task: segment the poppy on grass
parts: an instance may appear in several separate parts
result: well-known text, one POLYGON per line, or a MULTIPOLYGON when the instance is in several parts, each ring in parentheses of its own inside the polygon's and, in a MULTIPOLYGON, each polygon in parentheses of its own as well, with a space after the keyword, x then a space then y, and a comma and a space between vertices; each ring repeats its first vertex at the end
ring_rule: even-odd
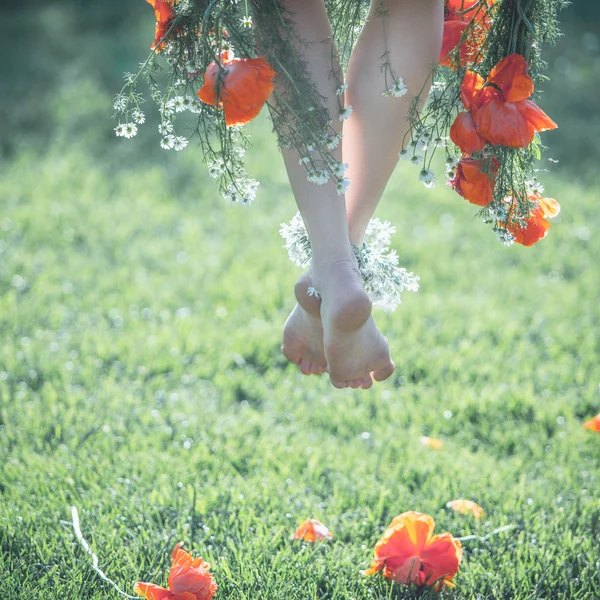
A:
POLYGON ((590 419, 583 424, 583 427, 592 431, 599 432, 600 432, 600 414, 599 414, 594 417, 590 419))
POLYGON ((462 547, 460 542, 448 532, 433 536, 435 521, 431 516, 414 511, 409 511, 397 516, 386 530, 374 548, 374 560, 369 568, 362 574, 371 575, 383 570, 383 576, 405 585, 430 586, 439 591, 447 585, 453 587, 452 580, 457 573, 462 559, 462 547))
POLYGON ((334 537, 327 527, 316 519, 306 519, 296 530, 293 537, 297 539, 312 543, 326 539, 330 539, 334 537))
POLYGON ((134 592, 147 600, 211 600, 217 590, 217 585, 209 570, 211 566, 199 557, 194 559, 191 553, 186 552, 182 549, 183 541, 176 545, 171 554, 172 564, 168 579, 168 588, 163 588, 154 584, 139 582, 134 585, 134 592))

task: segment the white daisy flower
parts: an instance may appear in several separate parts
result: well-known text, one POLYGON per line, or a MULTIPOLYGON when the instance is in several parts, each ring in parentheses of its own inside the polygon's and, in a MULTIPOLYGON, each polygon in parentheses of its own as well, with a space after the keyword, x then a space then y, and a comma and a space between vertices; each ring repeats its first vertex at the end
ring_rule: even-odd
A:
POLYGON ((343 137, 343 133, 339 133, 330 137, 328 136, 326 137, 323 144, 326 150, 331 151, 335 150, 338 146, 343 137))
POLYGON ((130 139, 136 136, 138 132, 138 129, 136 124, 132 123, 126 123, 124 127, 124 131, 123 136, 128 139, 130 139))
POLYGON ((175 138, 173 145, 173 149, 176 151, 180 151, 182 150, 188 145, 189 141, 188 139, 182 136, 179 136, 175 138))
POLYGON ((346 163, 342 163, 338 161, 336 161, 333 166, 333 172, 336 177, 340 179, 344 177, 345 170, 350 166, 346 163))
POLYGON ((314 297, 318 299, 322 298, 321 297, 320 291, 319 293, 318 290, 312 286, 310 286, 307 288, 307 292, 308 296, 314 297))
POLYGON ((432 188, 435 186, 436 180, 434 172, 430 170, 423 168, 419 174, 419 180, 428 188, 432 188))
POLYGON ((410 158, 410 162, 414 165, 420 165, 422 162, 424 158, 422 155, 414 154, 412 154, 410 158))
POLYGON ((244 18, 240 19, 240 21, 243 27, 250 28, 252 27, 252 16, 248 15, 247 14, 244 18))
POLYGON ((132 113, 132 117, 135 122, 140 125, 145 123, 145 115, 141 110, 137 109, 135 109, 132 113))
POLYGON ((349 105, 340 110, 339 117, 339 121, 344 121, 348 119, 351 115, 353 111, 353 106, 349 105))
POLYGON ((344 194, 347 190, 350 184, 350 180, 348 178, 345 178, 341 179, 337 179, 336 184, 336 190, 339 195, 344 194))
POLYGON ((163 121, 158 127, 159 133, 164 136, 165 136, 173 132, 173 123, 170 121, 163 121))
POLYGON ((182 96, 176 96, 169 100, 167 104, 167 109, 173 110, 176 112, 182 112, 186 109, 185 104, 185 98, 182 96))
POLYGON ((311 163, 311 158, 306 156, 305 157, 301 157, 298 162, 299 165, 307 165, 311 163))
POLYGON ((127 104, 127 98, 121 95, 118 95, 114 100, 113 105, 113 109, 116 111, 120 112, 124 112, 126 108, 127 104))
POLYGON ((329 173, 326 169, 320 170, 312 170, 312 169, 308 171, 307 178, 309 182, 314 183, 318 185, 323 185, 327 183, 329 179, 329 173))
POLYGON ((222 175, 224 171, 224 162, 222 159, 218 159, 208 165, 208 170, 211 177, 215 179, 222 175))
POLYGON ((340 95, 344 94, 348 87, 349 86, 345 83, 343 83, 337 88, 335 93, 339 96, 340 95))
POLYGON ((173 149, 175 142, 176 139, 174 135, 170 134, 166 135, 164 135, 160 142, 160 146, 164 149, 173 149))
POLYGON ((394 83, 389 89, 382 93, 383 96, 392 97, 401 97, 405 95, 408 91, 408 89, 404 82, 403 78, 401 77, 395 80, 394 78, 394 83))
POLYGON ((124 137, 125 135, 125 127, 127 127, 123 124, 119 124, 118 126, 114 128, 115 133, 117 137, 124 137))

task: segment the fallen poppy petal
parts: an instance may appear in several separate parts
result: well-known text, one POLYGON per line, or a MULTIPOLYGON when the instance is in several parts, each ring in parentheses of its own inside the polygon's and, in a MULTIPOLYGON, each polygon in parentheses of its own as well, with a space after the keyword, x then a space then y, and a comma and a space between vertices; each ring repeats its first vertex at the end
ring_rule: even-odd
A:
POLYGON ((480 519, 484 516, 484 512, 483 508, 478 505, 474 502, 470 500, 462 499, 458 499, 447 503, 447 507, 453 510, 462 514, 471 513, 476 519, 480 519))
POLYGON ((217 585, 212 575, 209 571, 210 565, 199 557, 193 558, 192 554, 183 550, 182 547, 183 543, 179 542, 172 551, 172 565, 169 576, 169 588, 173 594, 179 594, 190 593, 194 595, 196 600, 211 600, 217 589, 217 585))
POLYGON ((598 415, 590 419, 583 424, 583 428, 596 432, 600 432, 600 414, 598 414, 598 415))
POLYGON ((548 130, 556 129, 558 126, 550 117, 531 100, 523 100, 516 103, 517 109, 523 118, 524 118, 529 122, 536 132, 540 132, 548 130))
POLYGON ((457 116, 450 129, 450 138, 460 149, 464 154, 470 154, 482 150, 486 143, 486 139, 479 134, 477 130, 472 116, 470 112, 460 112, 457 116))
POLYGON ((421 563, 427 585, 433 585, 439 590, 445 584, 451 585, 452 579, 458 572, 462 558, 463 552, 461 543, 449 533, 443 533, 434 536, 429 540, 421 554, 421 563))
POLYGON ((315 519, 306 519, 296 530, 293 537, 307 542, 314 543, 314 542, 326 539, 330 539, 334 537, 327 527, 317 520, 315 519))
POLYGON ((474 113, 473 119, 474 124, 479 135, 493 145, 500 145, 518 148, 523 148, 529 145, 533 140, 535 132, 534 126, 520 112, 516 103, 505 102, 497 97, 493 97, 474 113))
POLYGON ((524 58, 518 54, 512 54, 499 61, 491 71, 488 77, 487 82, 496 86, 502 91, 503 99, 507 102, 517 102, 529 98, 532 94, 534 90, 534 83, 532 79, 528 74, 528 65, 524 58))
POLYGON ((164 600, 171 599, 173 595, 171 591, 154 584, 139 582, 134 585, 134 592, 147 600, 164 600))
POLYGON ((421 444, 432 449, 439 450, 443 448, 443 444, 442 440, 425 436, 422 436, 420 439, 421 444))

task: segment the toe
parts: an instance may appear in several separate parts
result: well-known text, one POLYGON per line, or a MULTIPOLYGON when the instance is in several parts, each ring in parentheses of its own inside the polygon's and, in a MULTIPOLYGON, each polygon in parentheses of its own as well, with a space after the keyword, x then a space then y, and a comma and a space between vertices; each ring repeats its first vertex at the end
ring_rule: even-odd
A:
POLYGON ((324 373, 325 372, 325 368, 321 365, 317 363, 311 363, 311 373, 316 375, 320 375, 324 373))
POLYGON ((299 367, 301 372, 306 375, 310 375, 311 373, 311 364, 310 362, 303 359, 299 362, 299 367))
POLYGON ((382 381, 390 377, 395 370, 395 366, 393 362, 390 362, 389 364, 373 373, 373 376, 376 381, 382 381))
POLYGON ((368 389, 371 388, 373 384, 373 380, 370 375, 369 376, 363 377, 361 381, 361 385, 360 387, 364 389, 368 389))

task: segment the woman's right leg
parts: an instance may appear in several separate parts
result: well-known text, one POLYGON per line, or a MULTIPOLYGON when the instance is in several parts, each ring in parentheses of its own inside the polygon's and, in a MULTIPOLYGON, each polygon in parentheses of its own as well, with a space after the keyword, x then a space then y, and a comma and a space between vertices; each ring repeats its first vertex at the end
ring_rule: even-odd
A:
MULTIPOLYGON (((305 168, 298 164, 299 156, 296 151, 283 149, 283 155, 288 175, 297 204, 310 236, 312 251, 312 282, 322 295, 320 310, 323 329, 323 341, 328 371, 333 384, 339 387, 370 387, 373 377, 378 380, 387 378, 393 371, 387 344, 377 329, 370 315, 372 305, 362 287, 349 239, 344 196, 337 193, 333 179, 321 187, 308 182, 305 168)), ((337 82, 331 75, 334 52, 331 31, 323 0, 285 0, 285 4, 295 25, 298 35, 307 44, 298 49, 308 66, 309 75, 327 104, 334 126, 340 127, 338 100, 336 94, 337 82)), ((284 355, 286 347, 284 334, 284 355)))

